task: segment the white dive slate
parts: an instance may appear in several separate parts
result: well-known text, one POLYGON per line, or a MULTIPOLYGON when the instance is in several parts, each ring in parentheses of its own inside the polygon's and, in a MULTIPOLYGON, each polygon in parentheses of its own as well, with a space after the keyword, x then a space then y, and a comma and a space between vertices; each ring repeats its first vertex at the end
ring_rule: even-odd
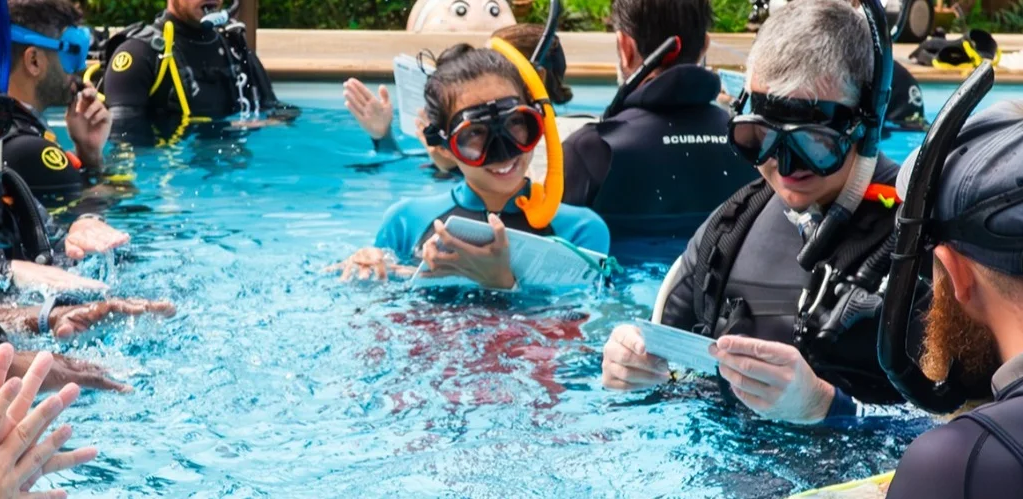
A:
MULTIPOLYGON (((520 287, 538 287, 559 288, 592 286, 602 278, 600 271, 573 250, 560 243, 548 238, 512 229, 506 229, 510 248, 511 266, 520 287)), ((456 216, 448 217, 445 227, 451 235, 465 242, 478 246, 489 244, 494 238, 493 230, 489 224, 456 216)), ((473 281, 460 277, 431 278, 421 275, 429 270, 424 261, 419 267, 411 282, 412 287, 461 286, 477 286, 473 281)), ((608 256, 580 248, 579 250, 597 263, 603 262, 608 256)))
POLYGON ((708 352, 708 348, 715 340, 691 332, 662 325, 643 320, 638 320, 634 323, 640 330, 648 353, 664 359, 672 364, 703 373, 713 375, 717 373, 718 361, 708 352))
POLYGON ((434 72, 434 68, 424 62, 422 70, 415 57, 405 54, 401 54, 393 59, 393 65, 401 132, 412 137, 417 137, 415 122, 420 109, 425 107, 424 92, 428 76, 434 72))

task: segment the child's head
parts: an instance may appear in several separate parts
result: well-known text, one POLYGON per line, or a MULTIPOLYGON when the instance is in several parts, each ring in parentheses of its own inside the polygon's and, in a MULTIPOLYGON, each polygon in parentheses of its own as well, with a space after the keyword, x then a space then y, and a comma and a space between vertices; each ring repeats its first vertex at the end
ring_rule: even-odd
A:
POLYGON ((512 196, 521 189, 535 145, 543 138, 543 118, 531 102, 527 88, 515 66, 501 55, 491 49, 476 49, 466 45, 457 45, 447 50, 438 57, 436 71, 429 78, 425 89, 426 113, 430 123, 427 133, 428 139, 442 146, 442 152, 457 164, 471 186, 478 191, 512 196))
MULTIPOLYGON (((539 70, 552 103, 557 104, 564 104, 570 101, 573 96, 571 89, 564 81, 567 68, 565 53, 559 38, 555 35, 548 50, 547 56, 543 65, 539 70)), ((544 32, 544 27, 537 24, 518 24, 502 28, 493 32, 493 36, 507 41, 527 58, 532 56, 544 32)))

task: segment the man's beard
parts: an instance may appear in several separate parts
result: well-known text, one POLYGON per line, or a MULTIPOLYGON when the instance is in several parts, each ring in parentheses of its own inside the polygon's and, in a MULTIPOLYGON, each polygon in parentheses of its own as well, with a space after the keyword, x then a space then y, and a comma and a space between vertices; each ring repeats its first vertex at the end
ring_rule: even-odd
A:
POLYGON ((74 91, 68 77, 57 64, 49 67, 45 77, 38 86, 36 93, 37 101, 42 108, 38 110, 40 112, 49 107, 58 106, 67 106, 72 102, 74 95, 74 91))
POLYGON ((965 313, 955 298, 953 287, 945 269, 936 264, 933 298, 927 315, 923 354, 920 364, 923 373, 933 381, 942 381, 948 377, 950 364, 955 361, 959 366, 957 383, 975 393, 990 386, 992 376, 1001 364, 997 343, 991 330, 986 326, 974 320, 965 313))

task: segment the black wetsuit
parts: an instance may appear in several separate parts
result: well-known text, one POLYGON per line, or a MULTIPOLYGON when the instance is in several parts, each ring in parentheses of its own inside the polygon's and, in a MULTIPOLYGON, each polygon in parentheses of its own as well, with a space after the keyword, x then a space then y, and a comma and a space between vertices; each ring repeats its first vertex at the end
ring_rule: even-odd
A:
POLYGON ((626 98, 623 110, 603 122, 587 125, 564 141, 565 192, 563 203, 590 207, 605 219, 614 237, 644 236, 688 238, 716 207, 741 187, 757 177, 755 169, 734 154, 726 139, 729 114, 714 103, 722 87, 717 75, 697 65, 678 65, 670 68, 638 88, 626 98))
POLYGON ((81 169, 81 162, 71 153, 66 152, 58 143, 56 135, 50 130, 40 116, 21 103, 13 103, 13 115, 14 125, 7 136, 3 138, 3 158, 6 165, 18 173, 27 183, 35 197, 48 207, 52 208, 62 206, 81 197, 88 181, 81 169))
POLYGON ((1023 496, 1023 355, 1010 360, 997 371, 992 382, 996 401, 969 412, 948 424, 928 432, 916 439, 906 452, 899 465, 887 495, 887 499, 1015 499, 1023 496))
MULTIPOLYGON (((173 56, 180 75, 185 99, 190 109, 192 124, 210 119, 217 120, 248 110, 270 112, 274 118, 293 119, 297 114, 297 109, 280 103, 276 98, 270 80, 258 58, 245 44, 244 31, 239 24, 233 24, 222 30, 191 27, 164 13, 153 25, 142 28, 120 44, 110 58, 101 86, 115 122, 114 137, 118 139, 123 137, 132 142, 146 142, 154 132, 156 138, 166 138, 182 131, 176 129, 181 123, 184 109, 169 67, 155 89, 163 58, 164 22, 172 23, 174 28, 173 56), (245 83, 239 89, 239 79, 245 83)), ((215 131, 223 127, 214 124, 215 131)))
MULTIPOLYGON (((796 226, 786 218, 784 203, 765 186, 769 199, 742 237, 738 228, 730 231, 741 243, 730 270, 724 270, 723 298, 742 304, 744 326, 717 326, 717 336, 725 332, 789 344, 794 344, 794 327, 800 295, 812 276, 800 266, 796 257, 804 244, 796 226)), ((901 402, 901 398, 889 384, 877 361, 876 344, 877 319, 858 326, 856 332, 844 334, 826 360, 835 370, 827 372, 818 370, 817 375, 836 386, 836 395, 829 416, 852 416, 858 410, 851 397, 870 403, 901 402)), ((718 289, 723 283, 697 282, 700 265, 717 265, 701 261, 702 244, 711 231, 720 231, 724 223, 711 227, 712 216, 694 235, 685 251, 662 286, 662 294, 667 293, 668 299, 654 315, 665 325, 698 332, 710 319, 703 318, 696 294, 701 293, 710 299, 711 291, 701 291, 708 286, 718 289)), ((883 241, 889 237, 894 224, 895 210, 865 200, 841 234, 856 234, 856 245, 863 245, 870 240, 883 241), (872 233, 869 237, 860 237, 862 232, 872 233)), ((894 185, 899 165, 881 156, 872 182, 894 185)), ((839 244, 828 258, 834 265, 843 246, 839 244)), ((710 261, 721 261, 730 258, 719 253, 711 253, 710 261)), ((881 244, 871 243, 861 249, 871 253, 881 244)), ((864 259, 858 257, 856 267, 864 259)))

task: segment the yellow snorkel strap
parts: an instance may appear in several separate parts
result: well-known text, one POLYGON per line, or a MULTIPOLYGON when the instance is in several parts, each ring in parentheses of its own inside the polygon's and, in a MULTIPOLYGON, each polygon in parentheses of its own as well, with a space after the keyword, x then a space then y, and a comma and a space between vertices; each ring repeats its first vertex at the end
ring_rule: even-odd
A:
POLYGON ((543 184, 536 182, 532 183, 529 197, 522 196, 516 199, 516 204, 524 213, 531 227, 541 229, 548 227, 553 220, 560 206, 564 190, 563 152, 556 124, 554 109, 549 100, 547 90, 533 65, 514 47, 502 39, 494 37, 489 40, 488 47, 502 55, 515 65, 523 79, 534 101, 542 103, 544 118, 544 138, 547 150, 548 170, 543 184))
MULTIPOLYGON (((968 55, 972 62, 972 67, 979 67, 986 58, 980 54, 968 40, 963 40, 962 45, 965 52, 968 55)), ((994 57, 991 61, 993 67, 997 67, 1001 59, 1002 53, 1001 48, 996 48, 994 57)))
POLYGON ((87 68, 83 76, 83 80, 87 82, 91 82, 95 84, 95 82, 93 82, 93 78, 102 66, 100 63, 95 63, 87 68))

